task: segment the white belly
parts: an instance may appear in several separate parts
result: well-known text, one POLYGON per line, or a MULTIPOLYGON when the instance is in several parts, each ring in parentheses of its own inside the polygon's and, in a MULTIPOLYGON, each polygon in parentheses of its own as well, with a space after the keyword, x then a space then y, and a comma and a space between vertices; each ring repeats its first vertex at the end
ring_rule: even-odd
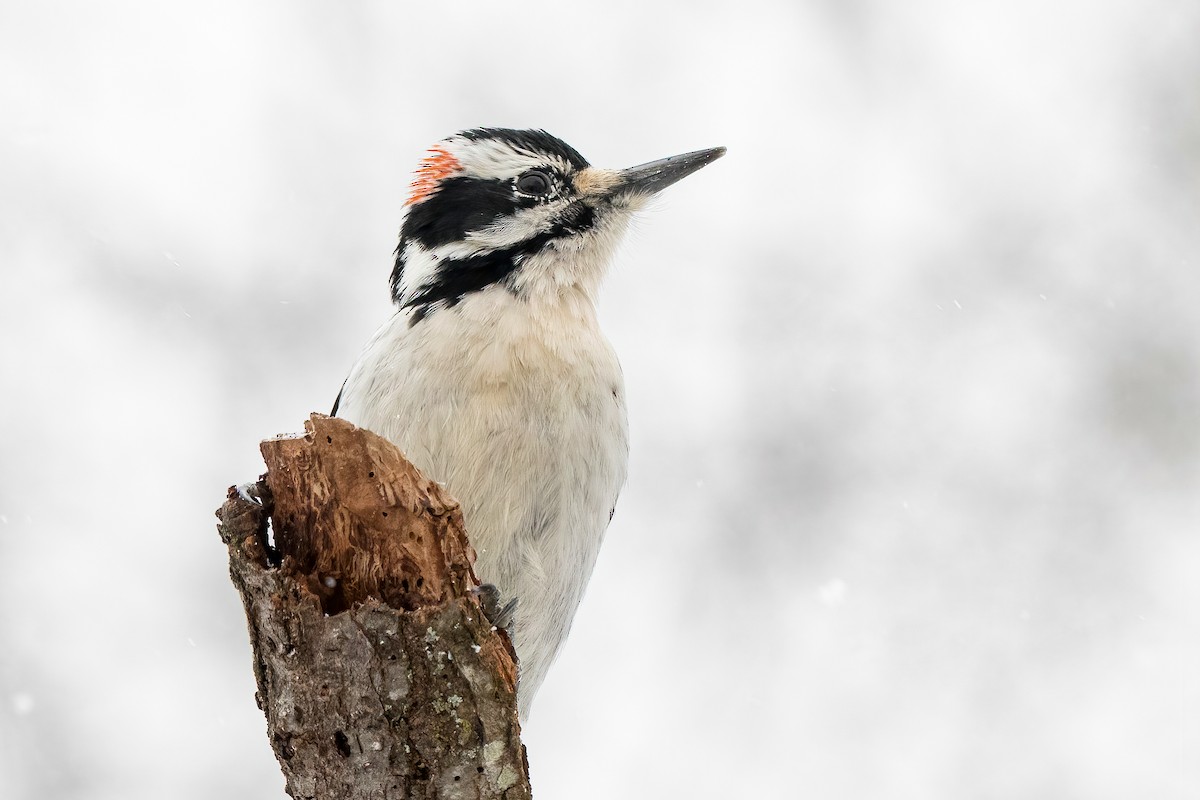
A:
POLYGON ((518 598, 514 639, 521 666, 520 703, 523 717, 567 634, 589 578, 616 499, 625 479, 628 443, 623 384, 615 354, 597 327, 590 302, 568 298, 552 306, 535 306, 497 287, 467 297, 456 307, 437 311, 409 329, 407 314, 397 315, 376 334, 351 372, 342 394, 338 415, 389 438, 427 475, 445 484, 462 505, 468 534, 480 557, 475 568, 483 581, 497 585, 505 599, 518 598))

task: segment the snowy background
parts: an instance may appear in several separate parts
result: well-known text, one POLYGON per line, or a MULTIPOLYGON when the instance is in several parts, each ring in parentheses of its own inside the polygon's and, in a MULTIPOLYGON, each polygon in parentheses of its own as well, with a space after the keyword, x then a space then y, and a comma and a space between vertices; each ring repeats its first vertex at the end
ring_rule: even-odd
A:
POLYGON ((629 238, 606 290, 601 314, 626 366, 634 438, 631 476, 571 641, 525 729, 538 798, 1196 799, 1200 783, 1200 5, 1188 0, 987 2, 843 0, 641 3, 23 3, 0 1, 0 689, 0 794, 5 800, 282 798, 282 782, 254 702, 247 636, 212 514, 228 486, 259 474, 258 441, 329 407, 358 349, 389 312, 386 279, 409 174, 428 144, 466 126, 546 127, 602 166, 626 166, 682 151, 726 144, 728 157, 670 189, 629 238))

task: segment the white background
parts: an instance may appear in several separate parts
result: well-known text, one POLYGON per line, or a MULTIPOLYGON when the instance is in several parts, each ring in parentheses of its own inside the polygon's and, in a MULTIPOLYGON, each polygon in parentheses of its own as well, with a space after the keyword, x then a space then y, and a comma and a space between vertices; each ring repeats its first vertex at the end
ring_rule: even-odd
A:
POLYGON ((1017 0, 1001 2, 843 0, 641 3, 0 3, 0 7, 0 794, 5 800, 282 798, 282 782, 255 706, 247 636, 212 514, 229 486, 261 472, 256 442, 328 409, 361 344, 388 315, 387 279, 409 173, 429 144, 465 126, 546 127, 600 165, 622 167, 683 151, 726 144, 729 156, 670 189, 630 235, 607 286, 601 314, 626 367, 634 437, 631 476, 569 646, 543 690, 525 734, 538 798, 1196 799, 1200 790, 1200 6, 1188 0, 1017 0))

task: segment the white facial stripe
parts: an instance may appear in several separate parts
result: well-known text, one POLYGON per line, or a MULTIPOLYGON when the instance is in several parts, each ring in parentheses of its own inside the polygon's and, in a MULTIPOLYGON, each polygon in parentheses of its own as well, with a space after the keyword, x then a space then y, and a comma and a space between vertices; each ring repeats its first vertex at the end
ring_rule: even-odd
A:
MULTIPOLYGON (((448 243, 429 250, 414 241, 405 242, 403 254, 405 264, 401 279, 401 295, 406 298, 411 297, 435 278, 440 265, 444 262, 467 259, 517 247, 547 230, 563 204, 525 209, 514 217, 505 217, 489 227, 468 233, 465 240, 448 243)), ((577 240, 573 237, 566 237, 555 246, 567 251, 589 247, 585 242, 591 238, 577 240)))
POLYGON ((401 276, 400 289, 400 297, 402 302, 412 298, 421 286, 429 282, 435 273, 436 262, 425 249, 415 242, 406 242, 401 253, 404 260, 404 268, 401 276))
POLYGON ((493 250, 503 249, 514 246, 532 238, 547 229, 554 218, 565 204, 560 202, 523 209, 514 216, 502 218, 491 226, 477 231, 472 231, 467 234, 466 241, 493 250))
MULTIPOLYGON (((468 232, 464 240, 448 243, 429 250, 421 248, 421 252, 435 261, 463 259, 517 246, 546 230, 565 203, 538 206, 522 210, 512 217, 504 217, 486 228, 468 232)), ((409 251, 406 245, 406 258, 409 251)))
POLYGON ((452 137, 445 142, 447 147, 462 165, 464 174, 487 179, 509 180, 528 169, 541 165, 552 165, 564 172, 570 172, 570 165, 561 158, 522 150, 505 141, 486 139, 471 141, 458 137, 452 137))

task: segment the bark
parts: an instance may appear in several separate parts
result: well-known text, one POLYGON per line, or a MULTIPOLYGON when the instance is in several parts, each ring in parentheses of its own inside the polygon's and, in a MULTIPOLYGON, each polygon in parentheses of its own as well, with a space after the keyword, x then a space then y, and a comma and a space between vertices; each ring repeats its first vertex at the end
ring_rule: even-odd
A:
POLYGON ((231 577, 244 602, 252 646, 258 705, 266 714, 268 736, 285 776, 287 793, 298 800, 399 800, 403 798, 529 799, 528 768, 517 722, 515 657, 506 634, 494 629, 480 608, 472 565, 475 556, 466 537, 458 504, 437 484, 425 478, 386 440, 341 420, 313 414, 303 436, 275 438, 261 443, 268 472, 254 487, 232 488, 219 513, 221 535, 229 549, 231 577))

